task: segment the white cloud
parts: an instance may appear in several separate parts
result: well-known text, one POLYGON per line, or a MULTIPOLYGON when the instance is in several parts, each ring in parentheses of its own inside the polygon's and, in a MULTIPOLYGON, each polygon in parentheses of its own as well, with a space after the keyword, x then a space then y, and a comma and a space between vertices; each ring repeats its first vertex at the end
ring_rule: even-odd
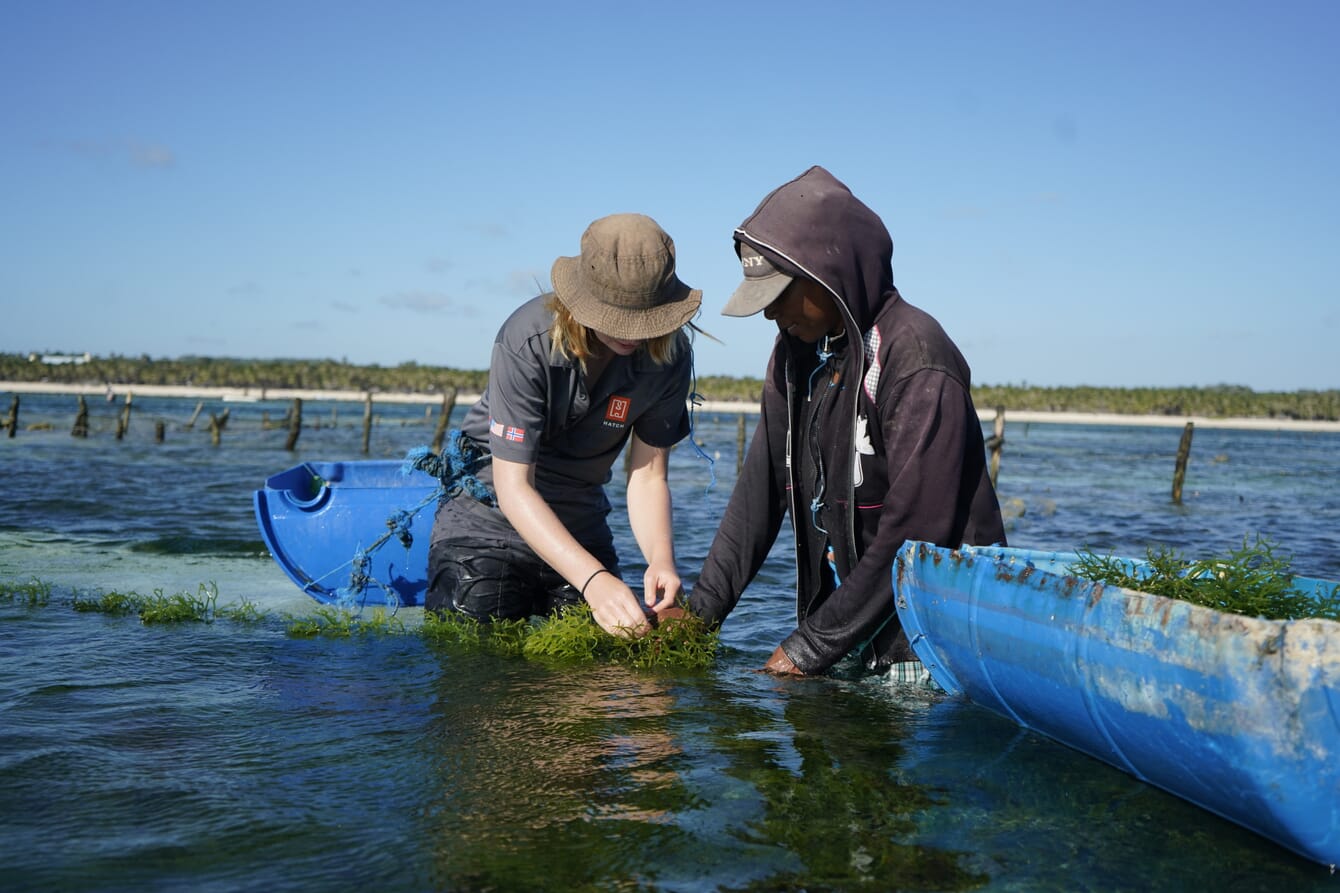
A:
POLYGON ((506 239, 509 235, 509 231, 504 224, 490 221, 478 221, 464 224, 463 228, 467 230, 490 239, 506 239))
POLYGON ((175 153, 165 145, 132 139, 121 141, 79 138, 63 141, 43 140, 38 143, 46 149, 68 153, 84 159, 97 160, 107 159, 126 160, 137 167, 163 170, 173 168, 176 163, 175 153))
POLYGON ((439 293, 413 291, 411 292, 401 292, 381 297, 378 302, 393 309, 404 310, 427 315, 433 315, 452 309, 453 302, 449 296, 439 293))
POLYGON ((176 162, 175 155, 170 148, 157 144, 149 144, 132 141, 129 147, 130 156, 132 161, 136 166, 149 168, 166 169, 174 167, 176 162))

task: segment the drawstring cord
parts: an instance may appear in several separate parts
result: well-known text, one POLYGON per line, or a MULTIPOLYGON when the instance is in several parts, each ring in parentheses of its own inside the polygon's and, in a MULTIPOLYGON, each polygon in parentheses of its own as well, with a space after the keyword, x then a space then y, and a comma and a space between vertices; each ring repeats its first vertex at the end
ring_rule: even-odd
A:
POLYGON ((821 343, 816 346, 816 351, 819 362, 811 374, 807 388, 807 402, 812 399, 814 378, 827 366, 829 361, 833 357, 834 352, 831 348, 832 336, 826 335, 821 343))
MULTIPOLYGON (((820 522, 820 511, 826 506, 822 500, 826 487, 826 475, 824 467, 822 450, 818 449, 816 444, 814 451, 816 469, 815 478, 815 494, 810 503, 811 519, 812 525, 827 537, 828 532, 820 522)), ((812 400, 814 379, 823 370, 827 368, 835 352, 832 348, 833 335, 823 337, 823 341, 815 347, 819 363, 810 375, 807 391, 807 402, 812 400)), ((837 380, 834 376, 828 383, 829 390, 837 384, 837 380)), ((818 409, 811 418, 811 431, 818 414, 818 409)))

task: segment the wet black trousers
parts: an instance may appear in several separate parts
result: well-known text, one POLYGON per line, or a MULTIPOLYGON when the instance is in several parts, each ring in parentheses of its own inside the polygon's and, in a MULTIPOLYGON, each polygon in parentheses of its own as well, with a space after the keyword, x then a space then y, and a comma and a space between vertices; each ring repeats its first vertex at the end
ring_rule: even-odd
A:
MULTIPOLYGON (((445 504, 439 512, 429 553, 428 586, 424 605, 426 610, 437 612, 456 611, 480 621, 520 619, 535 615, 549 615, 582 601, 580 593, 542 560, 510 526, 504 534, 489 536, 468 533, 469 515, 481 506, 460 504, 471 500, 459 497, 445 504), (438 530, 460 531, 437 539, 438 530)), ((610 536, 605 543, 583 542, 584 546, 612 572, 619 574, 617 556, 610 536)))

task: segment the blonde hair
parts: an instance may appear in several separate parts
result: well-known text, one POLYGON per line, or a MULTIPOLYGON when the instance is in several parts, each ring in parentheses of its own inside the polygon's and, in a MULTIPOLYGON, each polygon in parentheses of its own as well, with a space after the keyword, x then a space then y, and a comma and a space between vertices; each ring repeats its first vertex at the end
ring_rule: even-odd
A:
MULTIPOLYGON (((592 330, 575 319, 565 305, 557 298, 556 294, 551 293, 547 296, 545 307, 555 315, 550 330, 553 356, 576 361, 585 372, 587 358, 591 357, 594 348, 592 330)), ((664 365, 675 357, 677 340, 682 328, 697 329, 691 322, 684 327, 643 342, 639 349, 646 351, 652 361, 658 365, 664 365)))

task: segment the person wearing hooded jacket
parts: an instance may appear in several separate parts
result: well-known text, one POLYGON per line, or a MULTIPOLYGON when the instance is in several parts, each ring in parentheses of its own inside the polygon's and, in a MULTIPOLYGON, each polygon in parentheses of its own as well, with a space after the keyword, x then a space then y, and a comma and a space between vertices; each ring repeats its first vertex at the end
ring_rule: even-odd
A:
POLYGON ((868 669, 882 671, 916 661, 895 612, 891 573, 896 552, 905 540, 924 540, 943 546, 1005 544, 1005 535, 997 498, 989 477, 980 422, 971 397, 969 365, 936 320, 904 300, 892 282, 892 239, 880 218, 828 171, 817 165, 770 193, 733 234, 745 279, 722 311, 725 316, 749 316, 761 311, 780 328, 764 379, 760 417, 738 480, 703 567, 686 603, 689 610, 715 625, 725 620, 762 566, 788 513, 796 536, 796 628, 774 651, 763 669, 778 674, 819 674, 858 648, 868 669))

